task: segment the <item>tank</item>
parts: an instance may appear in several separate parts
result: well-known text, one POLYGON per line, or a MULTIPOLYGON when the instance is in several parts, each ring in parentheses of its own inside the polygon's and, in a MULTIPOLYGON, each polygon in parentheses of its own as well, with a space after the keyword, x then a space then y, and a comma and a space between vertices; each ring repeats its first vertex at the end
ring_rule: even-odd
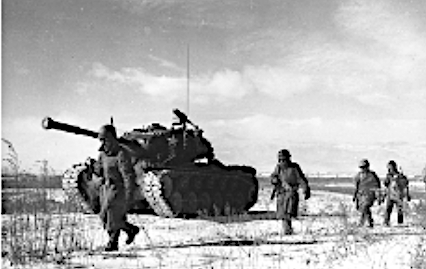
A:
MULTIPOLYGON (((214 150, 211 144, 203 135, 203 130, 196 125, 181 111, 174 108, 173 112, 177 119, 169 128, 157 123, 152 123, 145 127, 135 129, 125 133, 118 138, 120 145, 128 150, 131 154, 132 162, 137 179, 136 202, 128 213, 150 213, 165 217, 174 217, 194 215, 213 215, 217 216, 237 214, 248 211, 256 202, 258 197, 258 182, 255 168, 244 165, 225 165, 215 157, 214 150)), ((67 195, 83 207, 85 211, 96 213, 100 212, 99 190, 103 180, 95 171, 99 165, 98 161, 90 157, 85 161, 73 166, 64 173, 62 185, 67 195)), ((54 129, 94 138, 98 137, 99 133, 57 121, 47 117, 41 122, 44 129, 54 129)))

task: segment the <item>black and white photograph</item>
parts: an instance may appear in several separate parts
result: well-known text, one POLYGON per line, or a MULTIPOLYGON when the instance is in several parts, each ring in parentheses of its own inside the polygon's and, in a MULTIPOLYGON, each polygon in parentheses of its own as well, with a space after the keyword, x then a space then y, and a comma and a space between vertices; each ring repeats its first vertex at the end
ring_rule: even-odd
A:
POLYGON ((426 269, 426 2, 422 0, 1 0, 1 137, 2 141, 1 214, 1 268, 72 269, 215 268, 316 268, 426 269))

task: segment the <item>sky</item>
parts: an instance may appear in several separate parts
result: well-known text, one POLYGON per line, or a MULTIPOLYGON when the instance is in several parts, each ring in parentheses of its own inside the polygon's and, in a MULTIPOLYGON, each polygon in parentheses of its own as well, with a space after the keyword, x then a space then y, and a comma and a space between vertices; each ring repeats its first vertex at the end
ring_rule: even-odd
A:
MULTIPOLYGON (((98 153, 99 142, 94 139, 41 128, 41 121, 45 116, 96 131, 112 117, 119 134, 155 122, 170 126, 173 120, 172 109, 177 108, 188 113, 191 120, 204 130, 204 136, 213 144, 217 158, 227 164, 251 165, 260 173, 271 173, 274 167, 279 149, 287 148, 306 173, 356 173, 360 158, 368 158, 372 169, 381 174, 386 173, 386 163, 393 158, 407 174, 419 174, 426 163, 426 4, 423 0, 231 0, 227 1, 209 0, 2 0, 2 138, 11 142, 17 153, 21 169, 32 170, 39 166, 39 160, 47 160, 54 171, 61 171, 98 153), (189 69, 189 97, 187 75, 189 69)), ((2 157, 11 153, 2 142, 2 157)))

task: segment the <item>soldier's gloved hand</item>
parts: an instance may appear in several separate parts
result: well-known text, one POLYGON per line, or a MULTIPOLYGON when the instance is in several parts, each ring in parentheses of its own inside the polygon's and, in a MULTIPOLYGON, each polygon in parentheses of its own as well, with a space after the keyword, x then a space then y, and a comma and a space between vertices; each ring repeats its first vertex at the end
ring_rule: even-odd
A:
POLYGON ((279 184, 280 184, 280 182, 278 178, 276 177, 272 177, 271 180, 271 184, 275 186, 279 184))
POLYGON ((411 196, 409 195, 407 195, 407 201, 410 202, 411 200, 411 196))
POLYGON ((352 201, 355 202, 357 198, 356 195, 354 195, 352 201))
POLYGON ((311 196, 311 192, 310 187, 308 187, 305 192, 305 194, 304 192, 305 198, 303 199, 308 200, 311 196))

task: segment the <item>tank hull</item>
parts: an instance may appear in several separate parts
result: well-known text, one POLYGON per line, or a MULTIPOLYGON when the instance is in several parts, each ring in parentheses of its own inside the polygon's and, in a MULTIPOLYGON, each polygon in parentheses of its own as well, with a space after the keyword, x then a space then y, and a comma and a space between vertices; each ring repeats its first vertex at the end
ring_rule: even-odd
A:
MULTIPOLYGON (((213 215, 218 216, 238 214, 248 211, 257 201, 258 187, 258 182, 255 176, 254 169, 250 170, 243 166, 222 166, 203 164, 192 164, 187 166, 162 169, 155 169, 139 174, 137 180, 137 190, 135 194, 135 203, 128 213, 145 214, 153 214, 164 217, 175 217, 197 215, 213 215)), ((67 173, 63 180, 63 187, 68 196, 81 204, 83 211, 96 213, 100 212, 99 190, 102 180, 90 172, 90 166, 83 164, 67 173)))

